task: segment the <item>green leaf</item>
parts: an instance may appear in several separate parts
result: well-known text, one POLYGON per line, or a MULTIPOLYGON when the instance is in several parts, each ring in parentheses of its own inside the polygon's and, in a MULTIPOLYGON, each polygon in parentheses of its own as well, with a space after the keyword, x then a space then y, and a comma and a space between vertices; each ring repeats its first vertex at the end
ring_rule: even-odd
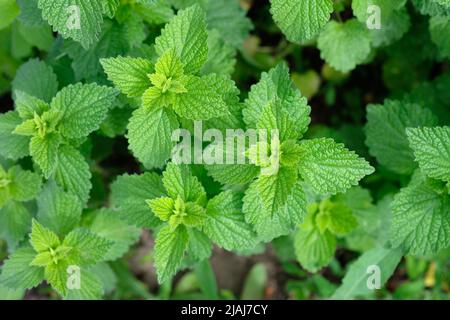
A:
POLYGON ((8 242, 8 246, 12 249, 16 248, 20 241, 24 239, 29 230, 31 223, 31 216, 28 210, 25 206, 18 202, 12 201, 8 201, 4 207, 0 209, 0 233, 3 238, 8 242))
POLYGON ((357 184, 364 176, 371 174, 374 170, 367 161, 345 148, 343 144, 336 143, 332 139, 320 138, 322 139, 305 140, 300 145, 300 154, 299 171, 304 180, 313 187, 316 192, 324 194, 334 194, 345 191, 352 186, 357 184))
POLYGON ((449 197, 444 186, 437 190, 431 182, 420 182, 418 183, 412 183, 407 187, 402 189, 394 198, 392 205, 392 216, 390 241, 394 247, 403 246, 409 254, 419 255, 434 254, 450 245, 450 212, 449 197))
POLYGON ((19 115, 17 111, 12 111, 0 114, 0 153, 3 157, 15 160, 25 157, 29 154, 30 137, 18 135, 13 133, 16 127, 22 123, 22 120, 19 115))
POLYGON ((203 75, 210 74, 219 74, 230 75, 233 73, 236 62, 236 50, 229 44, 222 40, 219 33, 215 30, 208 31, 208 56, 207 60, 203 66, 200 73, 203 75))
POLYGON ((289 40, 293 42, 300 42, 314 38, 322 29, 328 21, 333 10, 333 2, 329 0, 271 0, 271 12, 275 21, 289 40))
POLYGON ((147 203, 155 215, 157 217, 161 220, 164 221, 168 221, 170 217, 175 209, 175 202, 176 201, 171 198, 167 197, 162 197, 158 198, 147 200, 147 203))
POLYGON ((82 267, 80 270, 80 289, 68 289, 65 298, 67 300, 96 300, 101 299, 104 292, 103 285, 101 281, 97 275, 86 267, 82 267))
POLYGON ((128 225, 124 221, 119 219, 117 215, 112 210, 102 209, 95 217, 90 228, 91 231, 105 239, 112 241, 113 244, 102 260, 109 261, 116 260, 125 254, 134 243, 139 239, 141 232, 140 228, 128 225))
POLYGON ((86 229, 80 228, 74 230, 67 235, 63 242, 63 246, 72 247, 73 249, 72 255, 75 255, 75 261, 81 265, 92 265, 105 260, 109 251, 113 245, 113 241, 108 240, 93 233, 86 229))
POLYGON ((205 120, 226 115, 228 112, 228 108, 226 104, 223 100, 219 92, 215 90, 211 83, 212 78, 207 76, 200 77, 192 76, 187 79, 185 86, 186 92, 175 95, 173 106, 172 106, 176 113, 182 117, 194 120, 205 120))
POLYGON ((212 245, 209 237, 202 232, 197 229, 193 228, 187 228, 189 240, 188 250, 188 254, 193 256, 198 261, 202 261, 209 258, 212 252, 212 245))
POLYGON ((370 281, 369 277, 377 276, 370 269, 374 266, 378 267, 380 272, 380 285, 384 285, 394 272, 402 257, 402 251, 398 249, 388 249, 380 247, 376 247, 362 254, 356 261, 352 263, 343 280, 341 286, 337 289, 331 299, 352 299, 365 296, 374 292, 368 285, 370 281))
POLYGON ((246 17, 246 13, 243 9, 238 1, 220 0, 208 0, 205 6, 206 14, 206 22, 209 30, 219 30, 221 37, 235 48, 241 48, 245 39, 248 37, 250 31, 253 27, 251 20, 246 17))
POLYGON ((162 181, 167 192, 167 193, 172 199, 177 199, 179 195, 184 202, 198 202, 198 201, 206 198, 206 193, 203 187, 196 177, 192 173, 190 167, 187 165, 178 165, 173 163, 169 163, 166 169, 163 174, 163 178, 162 181))
POLYGON ((400 174, 411 174, 415 167, 413 151, 410 149, 405 129, 409 127, 432 126, 436 124, 436 119, 428 109, 423 108, 418 105, 405 103, 398 101, 387 100, 383 105, 369 105, 367 108, 367 123, 365 127, 366 135, 366 144, 368 145, 370 154, 376 157, 378 162, 389 169, 400 174))
POLYGON ((30 153, 33 159, 39 166, 43 172, 45 178, 49 178, 53 173, 58 163, 58 154, 60 147, 61 139, 59 135, 54 133, 52 134, 48 134, 43 138, 38 135, 32 137, 30 145, 30 153))
POLYGON ((30 242, 33 247, 35 251, 39 253, 47 251, 50 249, 56 249, 60 244, 60 240, 54 232, 40 224, 40 223, 33 219, 32 224, 32 228, 30 236, 30 242))
POLYGON ((261 79, 257 84, 252 86, 248 98, 245 102, 245 107, 243 111, 244 120, 249 128, 256 128, 264 107, 275 100, 281 101, 283 110, 296 119, 300 120, 297 124, 299 133, 305 133, 310 122, 309 114, 311 110, 307 103, 307 99, 301 95, 300 91, 295 88, 289 74, 289 69, 285 63, 280 63, 268 72, 261 75, 261 79))
POLYGON ((68 145, 63 145, 58 152, 58 162, 55 173, 55 181, 66 191, 75 194, 84 206, 88 200, 90 191, 92 187, 91 180, 91 174, 89 166, 82 154, 74 148, 68 145))
POLYGON ((208 52, 207 39, 207 35, 205 19, 205 15, 202 9, 197 5, 179 11, 177 15, 169 22, 161 32, 161 36, 155 39, 155 47, 157 54, 161 56, 165 52, 170 49, 174 49, 183 63, 187 74, 193 74, 198 73, 203 65, 206 61, 208 52))
POLYGON ((102 0, 92 0, 88 2, 81 0, 38 0, 38 6, 42 11, 42 16, 54 28, 52 29, 60 34, 65 38, 71 38, 81 43, 86 49, 98 39, 103 21, 103 9, 102 0))
POLYGON ((411 148, 413 149, 415 158, 423 172, 430 177, 446 181, 450 181, 450 127, 438 127, 430 128, 424 127, 422 128, 407 128, 406 131, 411 148))
POLYGON ((325 200, 320 205, 320 210, 316 217, 316 223, 319 228, 321 232, 328 230, 335 235, 346 235, 357 226, 357 221, 353 214, 351 209, 345 205, 341 203, 337 202, 333 202, 325 200))
POLYGON ((316 272, 330 263, 334 255, 336 248, 336 238, 328 230, 322 233, 316 228, 300 228, 295 235, 294 244, 296 256, 301 265, 310 272, 316 272))
POLYGON ((10 25, 17 16, 19 15, 20 9, 15 0, 2 0, 0 3, 0 29, 3 29, 10 25))
POLYGON ((151 84, 148 75, 153 72, 153 67, 149 61, 142 58, 120 57, 121 56, 115 58, 101 59, 100 61, 107 75, 109 80, 113 82, 114 86, 118 88, 121 92, 129 97, 134 97, 138 98, 142 96, 145 91, 149 88, 151 84))
POLYGON ((179 125, 176 116, 171 110, 163 108, 150 110, 146 108, 142 107, 133 112, 133 114, 128 125, 128 134, 129 148, 133 153, 143 164, 147 168, 162 167, 165 162, 169 159, 173 148, 175 144, 171 138, 173 131, 177 129, 179 125))
POLYGON ((188 245, 188 234, 184 226, 180 226, 174 230, 168 225, 161 228, 156 237, 155 251, 154 255, 155 259, 155 264, 159 283, 163 283, 170 279, 178 270, 181 265, 181 263, 188 245))
POLYGON ((363 24, 355 19, 351 19, 343 23, 331 21, 327 24, 324 30, 320 35, 318 39, 318 47, 321 53, 321 58, 323 59, 336 70, 343 72, 347 72, 353 70, 358 65, 364 62, 368 57, 371 51, 370 31, 363 24))
POLYGON ((46 185, 37 200, 38 208, 37 216, 40 222, 45 226, 49 228, 60 236, 64 236, 67 234, 77 226, 81 218, 82 208, 80 201, 75 195, 65 192, 53 182, 49 181, 46 185))
POLYGON ((19 201, 27 201, 31 200, 36 197, 40 190, 41 186, 41 178, 39 174, 24 170, 19 166, 15 166, 10 168, 8 172, 10 176, 12 182, 9 186, 10 193, 14 200, 19 201))
POLYGON ((23 119, 30 119, 34 118, 34 114, 36 113, 40 115, 49 109, 49 105, 42 100, 28 94, 19 90, 15 91, 15 100, 15 105, 17 112, 18 110, 19 116, 23 119))
POLYGON ((231 191, 225 191, 216 196, 209 201, 207 207, 207 218, 202 228, 202 230, 214 243, 227 250, 242 250, 248 248, 252 248, 256 246, 255 235, 250 225, 246 222, 243 214, 241 210, 242 201, 239 196, 231 191))
POLYGON ((279 169, 278 173, 274 175, 260 175, 258 179, 254 182, 257 186, 257 189, 262 201, 264 207, 271 215, 275 213, 286 204, 288 198, 298 179, 297 169, 284 167, 279 169))
POLYGON ((58 87, 58 82, 57 77, 52 68, 46 65, 46 63, 37 59, 32 59, 20 66, 12 83, 12 92, 21 91, 49 103, 54 96, 56 95, 58 87), (39 82, 35 80, 39 78, 39 82))
POLYGON ((62 89, 51 102, 51 106, 52 110, 59 111, 62 117, 59 127, 59 131, 66 137, 72 139, 76 139, 84 137, 88 135, 99 128, 101 123, 106 118, 108 110, 114 102, 115 91, 110 88, 94 84, 86 84, 76 83, 78 84, 68 86, 62 89))
POLYGON ((11 289, 30 289, 40 284, 44 279, 44 269, 30 265, 37 253, 30 247, 25 247, 17 250, 12 254, 11 254, 2 267, 2 272, 0 276, 0 283, 5 286, 11 289))
POLYGON ((17 2, 20 8, 20 15, 17 17, 20 22, 29 26, 42 26, 47 24, 42 18, 42 13, 37 4, 39 0, 18 0, 17 2))
POLYGON ((370 17, 373 13, 369 10, 369 6, 377 6, 379 7, 382 20, 382 25, 384 25, 384 19, 388 19, 395 11, 403 8, 406 4, 406 0, 352 0, 352 9, 354 14, 358 19, 361 23, 366 23, 370 17))
POLYGON ((129 223, 142 227, 152 228, 157 226, 161 221, 154 215, 147 204, 147 200, 163 196, 165 192, 162 182, 161 177, 155 173, 148 173, 148 172, 141 175, 124 175, 119 177, 111 186, 112 197, 111 197, 113 206, 118 209, 118 215, 129 223))
POLYGON ((448 17, 442 16, 435 16, 431 18, 429 24, 430 32, 432 41, 436 44, 439 49, 440 53, 446 58, 450 58, 450 22, 448 17))
POLYGON ((268 242, 277 237, 291 233, 297 228, 298 224, 302 222, 306 215, 306 196, 301 184, 297 183, 290 194, 289 194, 285 204, 279 211, 272 213, 264 208, 262 197, 258 191, 257 184, 253 183, 247 190, 244 197, 243 211, 245 215, 246 221, 252 224, 259 237, 263 241, 268 242))

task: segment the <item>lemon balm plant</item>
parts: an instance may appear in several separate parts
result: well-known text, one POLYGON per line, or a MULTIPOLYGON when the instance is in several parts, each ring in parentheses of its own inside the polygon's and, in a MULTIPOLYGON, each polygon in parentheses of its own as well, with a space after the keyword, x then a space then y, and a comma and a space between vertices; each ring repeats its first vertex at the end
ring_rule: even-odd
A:
POLYGON ((0 60, 0 91, 5 109, 0 115, 0 240, 0 298, 39 294, 58 299, 149 298, 149 289, 138 280, 136 269, 144 269, 146 280, 156 278, 154 286, 166 288, 193 274, 205 298, 225 297, 214 282, 227 270, 212 270, 208 261, 225 250, 243 258, 265 253, 277 267, 281 264, 290 278, 295 271, 294 297, 313 280, 322 298, 391 297, 400 294, 382 288, 397 269, 405 269, 413 282, 426 271, 412 271, 414 258, 429 265, 434 278, 433 297, 439 297, 446 283, 445 271, 450 243, 450 184, 449 75, 450 3, 446 0, 352 0, 271 0, 260 4, 253 1, 213 0, 102 0, 6 0, 0 3, 0 60), (177 156, 181 151, 189 153, 184 164, 177 156), (372 269, 376 278, 373 286, 368 279, 372 269), (143 259, 135 257, 143 250, 150 251, 143 259))

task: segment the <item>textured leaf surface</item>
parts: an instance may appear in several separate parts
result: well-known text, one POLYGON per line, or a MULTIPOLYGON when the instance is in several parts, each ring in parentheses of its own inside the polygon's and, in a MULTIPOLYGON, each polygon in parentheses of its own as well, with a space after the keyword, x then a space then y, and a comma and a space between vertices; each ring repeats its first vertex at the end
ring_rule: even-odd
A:
POLYGON ((105 256, 103 260, 111 261, 119 258, 127 252, 130 246, 138 240, 141 233, 137 227, 127 225, 124 221, 119 219, 117 215, 112 210, 102 209, 96 216, 90 228, 91 231, 104 238, 113 242, 113 244, 105 256))
POLYGON ((209 238, 216 244, 228 250, 242 250, 246 248, 252 248, 256 246, 255 235, 250 225, 246 223, 243 213, 241 211, 241 200, 237 195, 230 191, 226 191, 221 193, 209 201, 207 208, 207 218, 202 229, 209 238))
POLYGON ((39 166, 43 172, 44 175, 47 179, 53 173, 57 165, 58 153, 61 141, 60 137, 56 134, 48 134, 43 138, 37 135, 32 137, 30 145, 30 153, 33 159, 39 166))
POLYGON ((31 266, 30 265, 37 253, 30 247, 26 247, 17 250, 7 259, 2 267, 2 272, 0 276, 0 283, 5 286, 12 289, 28 289, 38 286, 44 279, 44 271, 42 268, 31 266))
POLYGON ((188 235, 185 227, 181 226, 174 230, 173 231, 169 225, 165 225, 158 233, 156 237, 155 252, 155 262, 159 284, 165 282, 171 278, 178 270, 181 264, 183 257, 188 245, 188 235))
POLYGON ((78 262, 81 265, 92 265, 105 260, 107 253, 112 248, 113 242, 106 239, 97 235, 86 229, 80 228, 69 233, 64 240, 63 245, 68 246, 73 248, 77 257, 78 262))
POLYGON ((422 171, 429 176, 436 179, 440 179, 446 181, 450 181, 450 127, 437 127, 431 128, 426 127, 422 128, 412 128, 405 130, 411 147, 422 171))
POLYGON ((83 205, 87 202, 92 185, 90 180, 91 178, 91 174, 89 166, 85 159, 78 150, 66 144, 65 146, 61 147, 58 156, 58 164, 55 173, 55 180, 63 189, 76 195, 80 200, 83 205))
POLYGON ((141 107, 133 112, 133 114, 128 125, 128 134, 129 148, 138 159, 143 163, 146 168, 162 167, 163 165, 170 157, 172 149, 175 144, 171 139, 172 134, 178 127, 178 122, 176 116, 171 110, 163 108, 151 110, 141 107))
POLYGON ((393 246, 397 247, 402 245, 410 254, 423 255, 436 253, 450 245, 450 209, 449 196, 443 191, 438 192, 433 186, 428 183, 422 182, 421 183, 413 184, 403 189, 396 195, 392 204, 392 216, 391 235, 390 239, 393 246))
POLYGON ((174 49, 185 66, 185 70, 187 74, 194 74, 198 72, 206 61, 208 52, 206 27, 205 20, 205 15, 202 9, 197 5, 187 9, 181 10, 178 13, 165 27, 162 31, 160 36, 155 41, 155 47, 156 51, 160 56, 169 49, 174 49))
POLYGON ((352 186, 357 184, 364 176, 371 174, 374 170, 367 161, 347 149, 341 144, 336 143, 331 139, 321 139, 305 140, 300 145, 300 155, 299 171, 304 180, 310 184, 316 192, 325 194, 329 193, 334 194, 345 191, 352 186))
POLYGON ((19 124, 23 123, 19 115, 16 111, 11 111, 6 113, 0 114, 0 155, 15 160, 26 156, 29 154, 29 150, 30 138, 26 136, 17 135, 12 133, 19 124))
POLYGON ((178 165, 173 163, 169 163, 163 175, 163 179, 162 180, 165 188, 168 194, 171 198, 176 199, 179 195, 184 202, 196 202, 200 199, 205 197, 206 195, 204 188, 198 180, 197 177, 193 176, 191 169, 188 165, 178 165))
POLYGON ((52 98, 56 95, 58 87, 58 81, 53 69, 44 62, 36 59, 32 59, 22 65, 17 71, 16 75, 12 83, 12 88, 13 92, 18 90, 40 99, 48 103, 50 102, 52 98), (39 82, 35 80, 39 78, 39 82))
POLYGON ((70 85, 62 89, 51 102, 51 106, 52 110, 61 112, 62 119, 59 128, 60 132, 65 136, 72 139, 81 138, 86 136, 99 128, 101 123, 106 118, 108 110, 114 102, 115 91, 110 88, 93 84, 79 84, 70 85))
POLYGON ((91 44, 97 40, 100 33, 103 20, 103 9, 102 0, 93 0, 89 1, 79 0, 39 0, 38 5, 42 12, 43 18, 48 21, 55 31, 59 33, 65 38, 71 38, 79 42, 87 49, 91 44))
POLYGON ((40 222, 45 226, 49 228, 60 236, 64 236, 77 226, 81 217, 82 207, 79 199, 73 194, 66 193, 53 182, 49 182, 37 199, 38 207, 38 211, 37 216, 40 222))
POLYGON ((398 101, 391 101, 387 100, 383 105, 369 105, 367 109, 367 123, 365 128, 366 134, 366 144, 368 145, 370 154, 376 157, 378 162, 393 171, 402 174, 411 174, 415 167, 413 151, 410 149, 405 130, 407 127, 432 126, 436 123, 436 120, 430 111, 415 104, 402 103, 398 101))
POLYGON ((109 80, 113 82, 114 86, 118 88, 123 93, 130 97, 141 97, 144 92, 149 88, 151 84, 147 74, 151 73, 153 68, 151 64, 148 60, 142 58, 120 57, 115 58, 101 59, 100 61, 107 75, 109 80))
POLYGON ((328 21, 333 10, 333 2, 329 0, 271 0, 271 12, 275 21, 289 40, 295 42, 300 42, 311 39, 319 33, 328 21))
POLYGON ((344 72, 352 71, 358 65, 364 62, 368 57, 371 51, 370 31, 361 23, 354 18, 343 23, 332 21, 328 23, 324 30, 320 35, 318 39, 318 48, 320 49, 322 58, 335 69, 344 72))
POLYGON ((118 214, 121 218, 134 225, 142 227, 156 227, 161 222, 158 218, 154 216, 146 202, 147 200, 163 196, 165 192, 160 176, 155 173, 145 173, 141 175, 124 175, 119 177, 111 186, 112 197, 111 197, 113 205, 118 209, 118 214))

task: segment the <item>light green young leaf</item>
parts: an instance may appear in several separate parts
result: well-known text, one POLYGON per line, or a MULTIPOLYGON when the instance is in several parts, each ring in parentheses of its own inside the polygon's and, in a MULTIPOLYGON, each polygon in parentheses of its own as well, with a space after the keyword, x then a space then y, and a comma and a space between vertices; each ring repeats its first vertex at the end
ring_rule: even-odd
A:
POLYGON ((116 92, 110 88, 93 84, 86 84, 76 83, 78 84, 68 86, 62 89, 51 102, 51 106, 52 110, 59 111, 62 117, 59 127, 59 131, 68 138, 75 139, 81 138, 86 136, 100 127, 100 125, 107 115, 108 109, 113 105, 116 92))
POLYGON ((153 228, 157 226, 161 221, 153 215, 146 202, 147 200, 163 196, 165 192, 162 182, 161 177, 155 173, 148 173, 148 172, 141 175, 124 175, 119 177, 111 186, 111 190, 112 194, 111 198, 113 206, 118 209, 118 216, 130 223, 140 227, 153 228))
POLYGON ((0 114, 0 155, 4 157, 9 159, 16 160, 24 157, 29 154, 30 137, 18 135, 13 133, 16 127, 22 123, 22 120, 19 115, 17 111, 12 111, 0 114))
POLYGON ((81 0, 38 0, 38 6, 42 11, 43 18, 48 21, 55 31, 59 33, 65 38, 71 38, 81 43, 86 49, 98 39, 103 21, 103 7, 102 0, 92 0, 88 2, 81 0))
POLYGON ((304 228, 300 227, 295 236, 294 243, 295 250, 297 259, 304 268, 311 272, 316 272, 323 267, 328 265, 331 261, 334 255, 336 248, 336 238, 328 230, 322 233, 316 228, 304 228))
POLYGON ((413 149, 416 160, 419 164, 421 170, 430 177, 446 181, 450 181, 450 127, 447 126, 430 128, 426 127, 420 128, 407 128, 406 131, 411 148, 413 149))
POLYGON ((408 253, 416 255, 423 255, 436 253, 450 245, 450 211, 449 198, 445 186, 435 186, 436 182, 425 182, 412 183, 407 187, 402 189, 394 198, 392 205, 392 219, 390 233, 390 238, 391 244, 395 247, 401 246, 406 249, 408 253))
POLYGON ((185 202, 197 202, 206 199, 206 193, 203 187, 196 177, 192 173, 190 167, 187 165, 178 165, 173 163, 169 163, 166 169, 163 174, 163 178, 162 180, 167 193, 171 198, 176 199, 179 197, 185 202))
POLYGON ((15 107, 19 114, 22 119, 33 119, 35 112, 39 115, 46 111, 48 111, 49 107, 47 103, 42 100, 28 94, 19 90, 15 91, 15 100, 15 107))
POLYGON ((54 96, 56 95, 58 87, 58 82, 57 77, 52 68, 44 62, 37 59, 32 59, 20 66, 12 83, 12 92, 20 91, 49 103, 54 96), (39 82, 35 80, 39 78, 39 82))
POLYGON ((271 12, 275 21, 289 40, 293 42, 300 42, 314 38, 322 29, 329 20, 330 16, 333 11, 333 2, 330 0, 271 0, 271 12))
POLYGON ((56 182, 66 191, 72 193, 77 196, 83 205, 88 201, 90 191, 92 187, 91 180, 91 174, 89 166, 82 154, 76 149, 68 145, 64 145, 59 149, 58 156, 58 164, 57 164, 54 177, 56 182))
POLYGON ((79 199, 75 195, 65 192, 53 182, 49 181, 44 188, 42 192, 37 199, 38 209, 37 217, 40 222, 60 236, 64 236, 76 227, 80 220, 82 211, 82 207, 79 199))
POLYGON ((17 250, 12 254, 11 254, 2 267, 2 272, 0 276, 0 284, 12 289, 30 289, 40 284, 44 279, 44 269, 30 265, 37 253, 30 247, 25 247, 17 250))
POLYGON ((327 24, 324 30, 320 35, 318 39, 318 48, 320 49, 322 58, 335 69, 342 72, 347 72, 353 70, 358 65, 364 62, 368 57, 371 51, 370 31, 362 23, 355 19, 351 19, 343 23, 331 21, 327 24))
POLYGON ((163 283, 170 279, 178 270, 181 265, 185 252, 188 246, 188 234, 186 228, 183 226, 179 226, 174 230, 168 225, 161 228, 156 237, 155 252, 155 264, 159 283, 163 283))
POLYGON ((149 88, 151 84, 148 76, 153 70, 153 65, 147 60, 142 58, 120 57, 121 56, 115 58, 101 59, 100 61, 107 75, 109 80, 113 82, 114 86, 118 88, 122 93, 132 98, 138 98, 142 96, 145 91, 149 88))
POLYGON ((368 278, 374 274, 367 271, 373 266, 378 266, 380 273, 380 284, 384 285, 394 272, 401 259, 403 254, 401 250, 397 249, 388 249, 381 247, 376 247, 364 253, 351 265, 344 278, 341 286, 337 289, 332 298, 341 300, 348 299, 352 299, 365 296, 374 292, 368 285, 370 279, 368 278))
POLYGON ((207 218, 202 228, 202 230, 214 243, 227 250, 240 250, 248 248, 249 249, 255 247, 256 245, 254 232, 249 224, 245 220, 244 216, 241 210, 242 201, 239 196, 231 191, 225 191, 210 200, 207 206, 207 218))
POLYGON ((310 184, 316 192, 324 194, 334 194, 345 191, 357 183, 365 176, 371 174, 374 170, 367 161, 345 148, 343 144, 336 143, 331 139, 322 138, 320 139, 306 140, 301 143, 299 169, 300 174, 306 182, 310 184))
POLYGON ((203 11, 197 4, 193 6, 179 11, 177 15, 168 23, 162 31, 160 36, 155 40, 155 47, 156 51, 160 56, 169 49, 174 49, 183 63, 187 74, 194 74, 198 73, 203 65, 206 61, 208 52, 207 39, 207 35, 205 19, 205 15, 203 11))
POLYGON ((178 121, 175 114, 171 110, 164 108, 150 110, 141 106, 140 108, 134 111, 129 123, 127 136, 129 143, 129 148, 133 153, 143 164, 147 168, 162 167, 170 157, 173 148, 175 144, 171 138, 173 131, 179 127, 178 121))
POLYGON ((389 169, 400 174, 411 174, 415 167, 413 151, 410 149, 405 129, 409 127, 430 126, 435 125, 437 121, 430 111, 418 105, 414 104, 403 103, 399 101, 386 100, 384 105, 369 105, 367 108, 367 123, 365 127, 366 137, 366 144, 368 145, 370 154, 376 157, 378 162, 389 169))
POLYGON ((39 253, 47 251, 50 249, 56 249, 60 244, 60 240, 54 232, 40 224, 40 223, 33 219, 32 224, 32 228, 30 236, 30 242, 36 252, 39 253))
POLYGON ((147 200, 147 203, 155 215, 157 217, 161 220, 164 221, 168 221, 170 217, 175 209, 175 200, 169 197, 161 197, 159 198, 158 198, 147 200))

